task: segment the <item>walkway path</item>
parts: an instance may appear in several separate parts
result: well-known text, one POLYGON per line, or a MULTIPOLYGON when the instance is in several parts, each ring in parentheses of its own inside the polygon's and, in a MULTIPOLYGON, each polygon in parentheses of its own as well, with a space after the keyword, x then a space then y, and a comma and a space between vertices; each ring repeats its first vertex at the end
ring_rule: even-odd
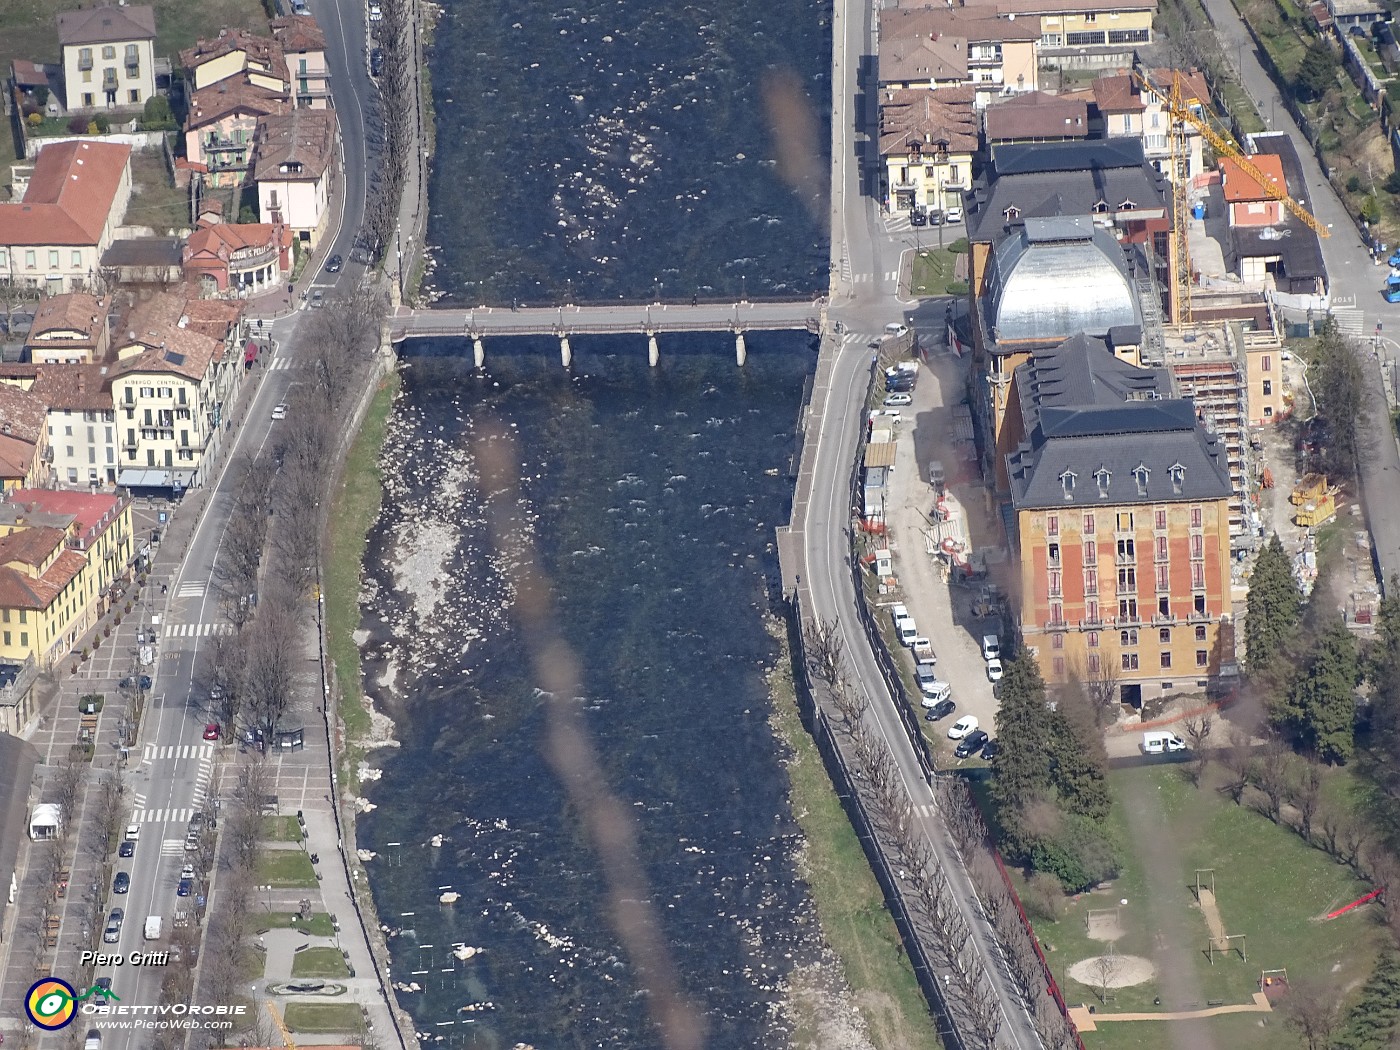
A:
POLYGON ((1250 1003, 1225 1005, 1194 1010, 1153 1013, 1091 1013, 1087 1004, 1069 1008, 1069 1015, 1080 1033, 1095 1032, 1099 1023, 1123 1021, 1180 1021, 1195 1020, 1228 1014, 1256 1012, 1273 1012, 1268 998, 1261 992, 1255 992, 1250 1003))
MULTIPOLYGON (((1310 144, 1287 112, 1277 89, 1258 59, 1251 36, 1230 0, 1202 0, 1206 13, 1214 25, 1224 53, 1237 59, 1242 82, 1273 131, 1289 135, 1302 161, 1308 188, 1301 202, 1333 232, 1321 242, 1329 278, 1332 307, 1360 310, 1365 334, 1374 332, 1378 323, 1390 322, 1392 329, 1400 329, 1400 310, 1384 302, 1380 295, 1386 272, 1371 256, 1356 227, 1324 175, 1310 144)), ((1382 585, 1400 569, 1400 454, 1390 422, 1382 381, 1367 384, 1367 407, 1370 414, 1370 441, 1363 451, 1361 471, 1364 503, 1382 585)), ((1373 376, 1380 380, 1382 360, 1374 357, 1366 363, 1373 376)), ((1387 343, 1385 364, 1394 364, 1393 344, 1387 343)))

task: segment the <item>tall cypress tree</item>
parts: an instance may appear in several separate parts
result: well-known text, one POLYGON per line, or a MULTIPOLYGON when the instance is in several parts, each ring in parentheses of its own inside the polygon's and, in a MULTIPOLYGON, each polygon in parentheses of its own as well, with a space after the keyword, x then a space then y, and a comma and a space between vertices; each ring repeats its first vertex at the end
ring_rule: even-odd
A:
POLYGON ((1251 675, 1273 673, 1285 659, 1285 655, 1296 631, 1302 608, 1302 595, 1293 573, 1290 561, 1276 532, 1259 554, 1250 582, 1246 613, 1245 634, 1247 668, 1251 675))
POLYGON ((1313 753, 1323 762, 1342 764, 1351 758, 1354 746, 1355 688, 1360 677, 1355 640, 1339 615, 1327 620, 1317 637, 1303 672, 1294 680, 1286 701, 1277 708, 1275 717, 1291 730, 1302 748, 1313 753))
POLYGON ((1001 747, 992 764, 994 776, 991 786, 991 794, 1003 823, 1008 823, 1015 812, 1026 804, 1050 797, 1052 786, 1051 768, 1052 750, 1049 744, 1053 735, 1051 713, 1046 704, 1045 684, 1035 661, 1022 646, 1016 658, 1006 665, 997 716, 997 737, 1001 747))

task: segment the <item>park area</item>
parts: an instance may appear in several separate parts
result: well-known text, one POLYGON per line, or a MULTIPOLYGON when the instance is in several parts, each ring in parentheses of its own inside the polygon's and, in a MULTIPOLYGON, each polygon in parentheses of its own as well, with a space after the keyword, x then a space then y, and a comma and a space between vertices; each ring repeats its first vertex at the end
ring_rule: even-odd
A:
MULTIPOLYGON (((1202 788, 1193 787, 1184 765, 1123 769, 1109 775, 1115 801, 1108 825, 1121 848, 1122 870, 1118 879, 1064 902, 1058 920, 1036 919, 1035 927, 1068 1005, 1094 1006, 1093 1029, 1082 1034, 1087 1050, 1126 1047, 1154 1050, 1197 1044, 1185 1025, 1222 1047, 1242 1048, 1294 1046, 1297 1038, 1283 1026, 1283 999, 1302 984, 1338 998, 1354 998, 1388 939, 1376 907, 1361 907, 1329 921, 1327 914, 1368 893, 1373 887, 1356 879, 1349 869, 1247 806, 1236 805, 1207 772, 1202 788), (1115 1015, 1215 1010, 1224 1007, 1253 1007, 1252 1011, 1192 1020, 1108 1020, 1115 1015)), ((1024 888, 1023 895, 1034 901, 1037 891, 1024 888)))

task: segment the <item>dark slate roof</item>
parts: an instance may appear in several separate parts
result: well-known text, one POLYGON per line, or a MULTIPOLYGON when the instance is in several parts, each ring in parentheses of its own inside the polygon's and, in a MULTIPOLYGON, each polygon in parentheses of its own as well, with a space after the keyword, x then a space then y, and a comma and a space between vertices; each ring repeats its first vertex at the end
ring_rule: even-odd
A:
MULTIPOLYGON (((1328 277, 1318 234, 1285 208, 1283 227, 1232 227, 1231 232, 1231 247, 1235 253, 1235 258, 1280 255, 1283 279, 1305 281, 1328 277), (1274 240, 1274 229, 1284 235, 1274 240)), ((1281 160, 1287 193, 1305 208, 1310 208, 1308 190, 1301 160, 1291 139, 1285 134, 1252 135, 1251 141, 1257 153, 1277 155, 1281 160)))
POLYGON ((118 240, 114 241, 104 254, 101 261, 103 266, 111 267, 128 266, 169 266, 180 267, 182 263, 181 242, 180 238, 167 238, 149 237, 118 240))
POLYGON ((1081 142, 1013 143, 992 146, 988 167, 968 198, 968 219, 972 240, 997 241, 1007 225, 1023 218, 1078 214, 1118 213, 1122 205, 1130 201, 1136 210, 1160 211, 1169 218, 1170 186, 1143 156, 1141 142, 1124 138, 1081 142), (1006 214, 1014 208, 1012 220, 1006 214))
POLYGON ((1030 360, 1015 370, 1015 382, 1028 438, 1005 459, 1016 509, 1214 500, 1232 495, 1224 445, 1202 428, 1191 400, 1171 397, 1170 375, 1163 369, 1142 369, 1115 357, 1101 340, 1080 334, 1051 349, 1035 351, 1030 360), (1140 468, 1148 470, 1145 491, 1140 491, 1135 475, 1140 468), (1067 472, 1075 476, 1067 497, 1063 477, 1067 472), (1102 495, 1098 477, 1106 471, 1106 493, 1102 495), (1173 483, 1173 468, 1180 468, 1180 485, 1173 483))

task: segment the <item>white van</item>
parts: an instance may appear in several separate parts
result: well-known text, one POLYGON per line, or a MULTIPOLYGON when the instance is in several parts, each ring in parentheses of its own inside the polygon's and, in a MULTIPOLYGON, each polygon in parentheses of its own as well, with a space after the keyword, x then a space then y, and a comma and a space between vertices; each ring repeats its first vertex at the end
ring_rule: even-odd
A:
POLYGON ((162 930, 162 917, 158 915, 147 916, 145 921, 144 934, 145 940, 159 940, 162 930))
POLYGON ((999 638, 996 634, 986 634, 982 636, 981 650, 985 661, 990 661, 999 659, 1001 654, 999 638))
POLYGON ((1186 750, 1188 745, 1174 733, 1161 731, 1144 732, 1142 747, 1144 754, 1155 755, 1186 750))
POLYGON ((890 607, 890 614, 892 623, 897 629, 902 622, 911 618, 906 606, 901 603, 896 603, 890 607))
POLYGON ((900 641, 903 645, 911 647, 918 636, 918 629, 915 622, 910 616, 902 620, 896 622, 896 628, 900 641))
POLYGON ((921 703, 924 708, 931 708, 943 701, 951 699, 951 687, 948 682, 933 678, 921 680, 920 684, 922 696, 921 703))

